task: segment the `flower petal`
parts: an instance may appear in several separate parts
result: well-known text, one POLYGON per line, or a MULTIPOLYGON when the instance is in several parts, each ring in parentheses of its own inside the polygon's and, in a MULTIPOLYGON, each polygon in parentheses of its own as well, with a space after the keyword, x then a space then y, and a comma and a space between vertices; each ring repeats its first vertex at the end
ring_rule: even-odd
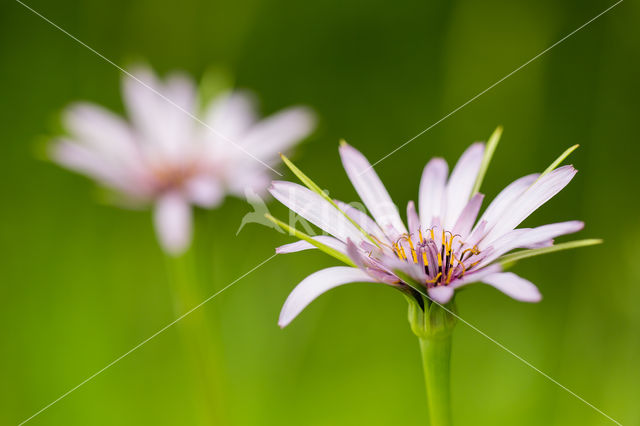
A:
POLYGON ((300 282, 287 298, 280 314, 278 323, 280 327, 285 327, 306 307, 315 299, 327 291, 341 285, 356 282, 375 282, 366 273, 357 268, 339 266, 332 267, 315 272, 300 282))
POLYGON ((445 304, 449 302, 453 296, 454 292, 454 288, 450 286, 439 286, 433 287, 428 289, 428 296, 433 300, 439 304, 445 304))
POLYGON ((278 200, 294 212, 298 214, 320 228, 344 242, 349 238, 355 241, 361 241, 364 236, 341 212, 318 194, 300 185, 290 182, 274 181, 269 191, 278 200))
POLYGON ((462 154, 452 172, 445 189, 445 214, 443 219, 443 225, 445 229, 451 229, 457 220, 460 214, 470 198, 482 161, 484 153, 484 143, 474 143, 462 154))
POLYGON ((217 142, 215 147, 222 147, 226 142, 222 137, 226 138, 235 142, 245 135, 248 130, 257 121, 257 115, 255 109, 255 105, 256 101, 251 93, 242 91, 224 93, 217 97, 207 106, 207 110, 204 114, 204 120, 211 128, 215 129, 215 133, 208 128, 203 129, 206 138, 217 142))
POLYGON ((505 294, 516 300, 526 302, 539 302, 542 298, 542 296, 538 289, 533 283, 510 272, 503 272, 490 275, 483 278, 482 282, 491 285, 505 294))
POLYGON ((480 193, 476 193, 469 201, 461 213, 453 228, 453 235, 457 234, 461 235, 462 239, 465 239, 469 234, 476 219, 482 203, 484 195, 480 193))
POLYGON ((291 146, 300 141, 310 134, 315 126, 315 115, 309 108, 303 107, 290 107, 265 119, 254 125, 242 139, 240 143, 243 147, 255 157, 265 161, 271 161, 277 158, 279 153, 288 150, 291 146))
MULTIPOLYGON (((297 252, 312 249, 316 249, 317 247, 308 242, 303 240, 299 240, 299 241, 281 246, 276 248, 276 253, 281 254, 285 254, 297 252)), ((334 249, 341 252, 346 254, 346 248, 344 243, 337 239, 333 237, 327 236, 314 236, 313 239, 334 249)))
POLYGON ((435 217, 443 218, 443 201, 444 193, 448 171, 448 166, 445 160, 441 158, 434 158, 425 166, 420 183, 418 204, 421 226, 425 229, 430 228, 435 217))
POLYGON ((386 242, 387 238, 378 225, 368 214, 351 205, 338 200, 334 200, 338 207, 360 226, 364 231, 380 240, 381 241, 386 242))
POLYGON ((159 242, 166 252, 172 255, 178 255, 184 252, 190 244, 192 231, 192 214, 190 206, 184 198, 178 193, 172 192, 162 196, 157 200, 154 210, 154 224, 159 242))
POLYGON ((413 201, 409 201, 407 208, 407 221, 410 233, 417 233, 420 228, 420 220, 416 211, 415 205, 413 201))
POLYGON ((358 194, 384 233, 388 235, 392 240, 396 239, 399 235, 408 233, 406 228, 400 217, 397 207, 393 202, 380 179, 366 158, 357 150, 345 143, 340 146, 340 153, 343 165, 352 183, 358 194))
POLYGON ((224 189, 218 180, 212 177, 203 175, 194 178, 185 183, 185 190, 190 201, 199 206, 207 208, 213 208, 220 204, 224 196, 224 189))
POLYGON ((150 189, 145 183, 144 179, 132 170, 124 166, 123 164, 104 157, 99 152, 84 145, 70 140, 63 139, 55 142, 50 148, 50 155, 55 162, 77 172, 84 174, 91 177, 106 186, 136 198, 145 198, 149 193, 150 189))
POLYGON ((578 171, 571 166, 563 166, 539 178, 514 201, 509 208, 505 210, 496 224, 483 240, 483 244, 489 244, 500 236, 512 230, 532 213, 563 189, 571 180, 578 171))
POLYGON ((502 215, 522 193, 534 183, 539 176, 539 174, 531 174, 518 179, 510 184, 501 191, 489 205, 480 218, 478 222, 486 221, 486 231, 490 231, 502 215))
POLYGON ((580 231, 584 227, 584 223, 580 221, 569 221, 545 225, 534 228, 517 229, 509 232, 496 240, 490 246, 494 249, 489 256, 479 263, 478 267, 481 267, 493 261, 504 254, 516 248, 526 248, 539 246, 541 244, 545 245, 550 240, 559 236, 580 231))
POLYGON ((104 154, 123 162, 139 161, 139 151, 136 145, 133 133, 129 126, 122 118, 102 107, 87 103, 76 103, 65 109, 63 118, 65 126, 76 139, 94 148, 104 154))
POLYGON ((196 108, 195 84, 187 77, 180 74, 175 74, 167 78, 165 82, 160 81, 150 69, 145 67, 136 67, 132 73, 133 77, 127 74, 123 78, 123 97, 130 117, 147 146, 151 146, 164 157, 183 157, 185 145, 193 143, 193 132, 196 127, 193 116, 196 108))

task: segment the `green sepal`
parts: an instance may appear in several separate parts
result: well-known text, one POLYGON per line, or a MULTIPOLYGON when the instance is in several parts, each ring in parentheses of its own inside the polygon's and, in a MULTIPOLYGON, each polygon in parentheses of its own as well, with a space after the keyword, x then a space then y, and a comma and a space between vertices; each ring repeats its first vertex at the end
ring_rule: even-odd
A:
POLYGON ((579 147, 579 144, 575 144, 566 150, 548 167, 541 174, 538 178, 538 180, 545 175, 549 173, 559 166, 569 155, 579 147))
POLYGON ((498 258, 494 263, 500 263, 503 268, 506 269, 512 266, 517 261, 527 258, 559 251, 600 244, 604 241, 600 239, 585 239, 583 240, 579 240, 567 242, 545 247, 523 250, 505 255, 498 258))
POLYGON ((487 143, 485 148, 483 157, 471 195, 472 197, 479 192, 485 175, 488 169, 490 163, 501 137, 503 130, 503 126, 498 126, 494 131, 490 137, 487 143))
POLYGON ((285 155, 281 153, 280 156, 282 160, 285 164, 294 174, 307 188, 323 197, 327 201, 335 208, 339 211, 364 235, 375 245, 379 246, 377 242, 355 221, 338 206, 333 199, 305 174, 292 162, 285 155))
POLYGON ((349 257, 333 248, 314 239, 307 234, 296 229, 277 219, 269 214, 265 214, 265 217, 272 222, 291 235, 308 242, 316 247, 320 250, 329 255, 352 267, 357 267, 349 257))

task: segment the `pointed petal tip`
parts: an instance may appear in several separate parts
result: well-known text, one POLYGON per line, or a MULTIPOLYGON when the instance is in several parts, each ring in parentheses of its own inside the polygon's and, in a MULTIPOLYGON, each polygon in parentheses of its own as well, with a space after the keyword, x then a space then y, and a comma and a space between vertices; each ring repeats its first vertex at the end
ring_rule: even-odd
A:
POLYGON ((350 145, 346 142, 346 140, 344 139, 340 139, 339 142, 339 147, 348 146, 350 145))

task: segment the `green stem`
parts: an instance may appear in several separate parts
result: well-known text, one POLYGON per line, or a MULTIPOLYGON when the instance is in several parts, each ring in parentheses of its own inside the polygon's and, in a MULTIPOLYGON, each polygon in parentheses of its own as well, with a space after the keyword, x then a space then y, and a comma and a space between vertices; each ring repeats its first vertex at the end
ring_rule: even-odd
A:
MULTIPOLYGON (((217 369, 220 357, 213 343, 215 338, 203 309, 195 309, 178 324, 181 331, 190 366, 199 398, 198 405, 198 412, 201 425, 223 424, 220 384, 220 378, 217 369)), ((203 299, 199 293, 193 260, 190 255, 186 254, 178 257, 167 256, 167 266, 174 296, 176 314, 181 315, 196 306, 203 299)))
POLYGON ((450 367, 452 335, 450 334, 446 336, 432 337, 419 337, 426 387, 430 421, 430 426, 448 426, 452 425, 452 420, 450 398, 450 367))
POLYGON ((430 421, 430 426, 452 426, 452 416, 450 398, 450 369, 452 334, 457 319, 455 313, 456 309, 454 299, 445 305, 438 304, 423 296, 416 296, 408 293, 407 298, 409 305, 408 317, 412 330, 419 340, 422 357, 430 421))

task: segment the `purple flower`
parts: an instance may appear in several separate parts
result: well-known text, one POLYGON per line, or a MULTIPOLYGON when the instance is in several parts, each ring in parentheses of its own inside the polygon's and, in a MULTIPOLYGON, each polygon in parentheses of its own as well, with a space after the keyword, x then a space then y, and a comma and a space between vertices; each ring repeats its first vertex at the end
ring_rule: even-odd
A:
POLYGON ((279 162, 278 153, 287 150, 309 134, 314 126, 314 116, 307 108, 297 107, 284 110, 260 121, 256 112, 254 98, 247 92, 225 92, 200 109, 196 86, 192 80, 183 74, 175 73, 161 81, 149 68, 140 67, 134 71, 135 78, 125 76, 122 84, 127 120, 97 105, 86 103, 71 104, 64 112, 64 124, 70 135, 56 139, 50 149, 52 158, 61 165, 90 177, 116 193, 123 205, 153 204, 155 229, 162 247, 170 254, 180 254, 189 246, 192 232, 191 205, 207 208, 217 207, 227 194, 243 197, 246 189, 258 194, 265 192, 271 178, 269 167, 279 162))
POLYGON ((490 204, 477 220, 484 196, 477 192, 498 139, 488 150, 483 143, 472 144, 463 154, 450 174, 444 158, 433 158, 425 167, 419 187, 418 210, 412 201, 407 205, 407 220, 406 225, 383 184, 365 157, 354 148, 344 143, 340 147, 342 163, 352 183, 371 216, 347 204, 329 198, 293 165, 293 170, 311 189, 289 182, 275 181, 269 189, 273 196, 293 211, 330 234, 311 238, 277 248, 277 253, 287 253, 319 247, 352 266, 337 266, 318 271, 305 278, 290 294, 281 312, 279 326, 285 327, 315 298, 334 287, 353 282, 377 282, 393 286, 409 295, 422 293, 440 304, 449 303, 456 290, 471 283, 482 282, 490 285, 519 301, 536 302, 542 298, 535 285, 513 273, 503 271, 502 256, 517 248, 543 251, 552 246, 554 237, 582 230, 584 223, 577 221, 562 222, 531 228, 516 228, 533 212, 564 188, 578 172, 571 166, 555 167, 570 151, 543 173, 525 176, 508 185, 490 204))

